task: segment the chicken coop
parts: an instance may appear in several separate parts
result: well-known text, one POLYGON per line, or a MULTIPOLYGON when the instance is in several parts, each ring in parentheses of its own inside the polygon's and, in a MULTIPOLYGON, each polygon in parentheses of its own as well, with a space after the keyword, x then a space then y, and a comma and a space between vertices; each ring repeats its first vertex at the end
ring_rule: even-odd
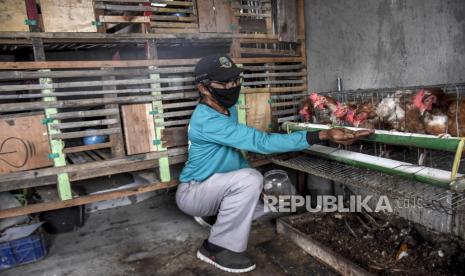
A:
POLYGON ((207 234, 176 207, 175 195, 181 171, 189 157, 188 129, 191 116, 201 100, 194 76, 195 65, 202 57, 212 54, 226 54, 244 71, 241 92, 236 105, 239 123, 266 133, 289 134, 300 131, 312 132, 343 128, 355 131, 371 129, 374 133, 347 146, 323 140, 301 151, 267 155, 242 151, 250 166, 264 175, 277 169, 286 174, 295 187, 293 194, 304 196, 307 203, 294 213, 273 214, 253 225, 248 250, 257 264, 256 275, 274 274, 407 275, 460 275, 465 267, 465 170, 463 150, 465 145, 465 4, 460 0, 377 0, 373 1, 259 0, 0 0, 0 272, 9 275, 59 275, 96 273, 100 275, 172 275, 176 274, 211 275, 219 271, 201 264, 191 256, 207 234), (312 200, 330 196, 338 199, 338 208, 353 208, 352 198, 370 198, 368 207, 376 210, 374 202, 388 202, 391 210, 387 212, 346 211, 326 212, 308 210, 320 206, 312 200), (11 263, 4 252, 13 247, 9 234, 34 229, 21 238, 35 248, 28 261, 11 263))

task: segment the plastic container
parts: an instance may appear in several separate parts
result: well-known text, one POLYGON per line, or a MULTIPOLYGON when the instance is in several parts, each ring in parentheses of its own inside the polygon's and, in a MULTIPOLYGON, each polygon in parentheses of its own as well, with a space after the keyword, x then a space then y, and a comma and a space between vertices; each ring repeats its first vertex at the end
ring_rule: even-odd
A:
POLYGON ((93 136, 88 136, 83 138, 83 141, 84 145, 91 145, 98 144, 106 142, 107 138, 107 136, 103 135, 95 135, 93 136))
POLYGON ((2 243, 0 243, 0 270, 11 268, 16 266, 34 262, 39 260, 43 258, 47 255, 47 251, 45 243, 42 235, 38 234, 33 234, 27 237, 11 241, 2 243))
POLYGON ((288 174, 282 170, 272 170, 264 173, 264 178, 263 193, 267 195, 279 196, 282 195, 296 195, 296 190, 289 178, 288 174))

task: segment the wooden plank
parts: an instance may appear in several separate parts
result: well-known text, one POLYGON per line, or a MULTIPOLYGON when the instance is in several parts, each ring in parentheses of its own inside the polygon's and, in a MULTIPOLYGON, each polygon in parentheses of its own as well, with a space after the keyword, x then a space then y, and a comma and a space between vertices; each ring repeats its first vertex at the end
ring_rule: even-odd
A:
POLYGON ((161 96, 141 96, 125 97, 121 97, 106 99, 94 99, 72 100, 66 100, 54 102, 51 101, 47 102, 29 102, 6 104, 0 104, 0 109, 5 112, 16 111, 26 111, 49 108, 69 108, 80 107, 97 106, 107 104, 123 104, 138 103, 156 100, 170 100, 190 98, 194 98, 198 97, 198 92, 183 92, 181 93, 173 93, 161 96))
POLYGON ((62 140, 69 139, 80 138, 97 135, 109 135, 119 133, 122 131, 118 128, 109 128, 107 129, 100 129, 94 130, 90 129, 82 131, 70 132, 62 133, 50 134, 50 137, 54 140, 62 140))
POLYGON ((273 93, 292 92, 297 92, 304 91, 308 90, 306 85, 301 85, 303 86, 283 87, 274 87, 254 88, 249 88, 245 87, 241 89, 242 94, 243 93, 273 93))
MULTIPOLYGON (((111 152, 113 157, 121 157, 125 155, 124 143, 123 141, 122 130, 120 120, 120 114, 111 115, 107 116, 107 119, 113 119, 118 121, 108 127, 119 129, 118 133, 110 134, 109 136, 109 140, 112 145, 111 152)), ((118 104, 110 104, 105 106, 105 109, 114 110, 119 110, 118 104)), ((101 81, 106 81, 113 80, 113 81, 117 78, 114 76, 104 76, 101 81)), ((110 85, 108 86, 103 86, 102 89, 105 90, 110 90, 118 88, 114 85, 110 85)), ((114 99, 118 96, 114 94, 105 94, 104 98, 114 99)), ((102 68, 103 71, 108 71, 110 72, 115 70, 112 68, 102 68)), ((119 59, 119 52, 113 56, 113 59, 119 59)))
POLYGON ((151 27, 158 28, 198 28, 198 24, 197 23, 193 23, 175 22, 151 22, 150 25, 151 27))
POLYGON ((50 116, 50 118, 55 119, 61 119, 80 118, 84 118, 97 117, 109 115, 114 115, 119 114, 119 110, 117 109, 102 109, 98 110, 80 111, 66 112, 62 112, 55 114, 52 116, 50 116))
POLYGON ((156 14, 158 15, 151 15, 150 18, 153 21, 167 21, 186 22, 197 22, 197 17, 193 16, 186 17, 171 15, 160 15, 156 14))
POLYGON ((0 183, 6 183, 17 180, 33 180, 42 177, 64 173, 73 173, 90 171, 100 169, 104 170, 112 166, 125 165, 139 161, 160 159, 159 158, 167 156, 181 155, 186 152, 186 148, 174 148, 164 152, 153 152, 142 154, 122 157, 109 160, 90 163, 77 165, 71 165, 59 167, 53 167, 42 169, 31 170, 0 175, 0 183))
POLYGON ((242 32, 252 32, 267 33, 267 29, 266 20, 264 19, 258 19, 252 18, 242 17, 240 18, 239 19, 239 25, 242 32))
MULTIPOLYGON (((139 171, 141 170, 150 169, 158 167, 158 163, 156 159, 150 160, 128 160, 124 163, 116 164, 109 164, 105 168, 101 168, 81 170, 69 173, 70 179, 72 181, 76 181, 88 179, 127 172, 139 171)), ((13 180, 0 183, 0 191, 7 191, 17 189, 37 187, 53 184, 56 184, 57 179, 55 175, 50 176, 43 176, 35 178, 33 181, 29 180, 13 180)), ((178 164, 183 163, 187 160, 186 155, 183 154, 170 157, 170 164, 178 164)), ((70 165, 73 166, 82 166, 87 164, 76 165, 70 165)), ((106 161, 98 161, 102 163, 106 161)))
POLYGON ((273 49, 253 48, 249 48, 243 47, 240 49, 241 53, 248 54, 263 55, 267 55, 286 56, 298 56, 301 54, 300 53, 294 50, 289 50, 273 49))
POLYGON ((271 13, 263 13, 259 14, 249 13, 244 13, 236 12, 235 11, 234 16, 239 17, 245 17, 262 18, 269 18, 271 17, 271 13))
POLYGON ((163 146, 167 148, 171 147, 184 146, 188 144, 188 142, 187 127, 182 126, 184 127, 178 127, 166 128, 162 130, 161 135, 161 139, 163 143, 163 146))
MULTIPOLYGON (((61 61, 15 62, 0 62, 0 69, 5 70, 24 70, 41 69, 45 68, 54 69, 90 68, 107 67, 119 68, 124 67, 134 67, 165 66, 174 66, 195 65, 200 59, 172 59, 170 60, 139 60, 111 61, 107 60, 103 61, 76 61, 71 63, 68 61, 61 61)), ((274 62, 279 63, 300 62, 304 61, 299 57, 277 57, 275 58, 233 58, 233 62, 246 64, 251 63, 261 63, 274 62)))
POLYGON ((150 17, 146 16, 115 16, 103 15, 99 16, 99 22, 112 23, 149 23, 150 21, 150 17))
POLYGON ((122 69, 110 71, 106 70, 86 70, 52 71, 47 71, 43 72, 37 71, 4 71, 0 72, 0 80, 20 80, 25 79, 48 78, 63 78, 86 77, 113 76, 134 76, 147 74, 152 73, 189 73, 194 71, 194 67, 180 67, 178 68, 158 68, 155 70, 143 69, 139 68, 129 69, 122 69))
POLYGON ((113 125, 119 123, 119 120, 115 118, 116 119, 108 119, 96 120, 84 121, 74 122, 64 123, 54 124, 53 123, 52 128, 57 129, 68 129, 86 127, 102 126, 113 125))
POLYGON ((93 195, 89 195, 71 199, 62 201, 58 201, 34 204, 23 207, 12 208, 3 210, 0 211, 0 219, 35 213, 81 205, 87 204, 95 202, 113 199, 130 196, 153 191, 174 187, 179 183, 175 180, 169 182, 153 183, 149 185, 140 187, 121 190, 93 195))
POLYGON ((45 61, 45 54, 44 50, 43 43, 42 39, 38 38, 32 38, 31 40, 32 42, 34 58, 35 61, 45 61))
MULTIPOLYGON (((142 42, 148 39, 195 39, 199 40, 212 39, 237 38, 248 39, 278 39, 278 36, 273 34, 251 34, 231 33, 233 34, 225 33, 201 33, 185 35, 177 34, 158 34, 122 33, 118 34, 102 33, 83 33, 61 32, 56 32, 52 33, 48 32, 0 32, 0 39, 5 39, 10 43, 16 44, 13 39, 29 39, 33 37, 42 38, 51 43, 69 43, 77 40, 81 42, 85 41, 90 43, 115 42, 121 43, 126 42, 142 42)), ((304 36, 299 36, 299 39, 304 39, 304 36)), ((23 41, 22 42, 27 43, 27 41, 23 41)))
POLYGON ((269 126, 271 122, 271 110, 270 105, 268 101, 270 97, 270 93, 253 93, 249 94, 246 94, 247 110, 246 108, 247 116, 247 125, 258 129, 264 131, 269 131, 269 126))
POLYGON ((186 14, 192 13, 192 9, 187 7, 182 9, 178 8, 166 8, 147 6, 125 5, 116 5, 108 4, 96 3, 95 6, 96 9, 102 9, 110 11, 122 11, 124 12, 137 11, 141 12, 148 11, 164 13, 188 13, 186 14))
POLYGON ((297 18, 298 24, 298 37, 303 39, 300 42, 300 54, 303 60, 303 64, 307 67, 307 53, 306 49, 305 32, 305 5, 304 0, 297 0, 297 14, 298 20, 297 18))
POLYGON ((96 32, 97 30, 96 26, 91 23, 96 20, 95 19, 93 0, 82 0, 78 1, 72 0, 40 0, 44 28, 46 32, 96 32))
POLYGON ((166 4, 172 6, 193 6, 193 2, 189 1, 180 1, 162 0, 161 0, 152 1, 152 2, 162 4, 166 4))
POLYGON ((197 28, 175 29, 177 28, 153 28, 156 32, 157 33, 164 34, 173 33, 186 34, 190 33, 194 34, 199 32, 197 28))
POLYGON ((16 0, 2 0, 0 3, 0 30, 7 32, 29 32, 29 26, 25 24, 25 20, 28 18, 26 8, 25 2, 16 0))
MULTIPOLYGON (((133 89, 124 89, 102 90, 90 90, 74 92, 55 92, 50 94, 49 96, 58 97, 66 97, 83 96, 87 96, 104 95, 104 99, 105 98, 117 98, 115 97, 105 97, 105 96, 113 94, 135 94, 148 93, 152 91, 151 89, 147 88, 137 88, 133 89)), ((0 94, 0 100, 10 99, 33 99, 45 97, 44 95, 36 93, 32 93, 30 94, 5 95, 0 94)), ((166 91, 170 91, 170 92, 182 90, 191 90, 190 92, 194 92, 195 85, 189 85, 183 86, 165 87, 157 89, 161 92, 166 91)))
POLYGON ((122 105, 121 108, 122 113, 124 134, 126 149, 128 155, 146 153, 155 150, 155 147, 152 142, 155 138, 154 124, 153 117, 149 113, 152 109, 151 104, 147 103, 140 104, 122 105))
POLYGON ((216 26, 216 32, 221 33, 232 33, 231 23, 232 24, 233 22, 231 9, 232 11, 231 5, 231 1, 229 0, 214 0, 214 7, 216 26))
POLYGON ((27 90, 57 89, 62 88, 92 87, 99 86, 105 86, 114 87, 108 89, 116 89, 113 85, 136 85, 156 83, 188 82, 194 81, 194 77, 186 77, 184 78, 170 78, 153 80, 151 79, 143 79, 121 80, 112 80, 92 81, 70 82, 53 83, 47 84, 42 84, 10 85, 0 86, 0 92, 27 90))
POLYGON ((71 153, 81 152, 84 151, 100 149, 105 148, 109 148, 113 145, 109 142, 105 142, 107 143, 96 144, 80 146, 66 148, 62 151, 66 154, 71 153))
MULTIPOLYGON (((333 250, 314 240, 308 235, 303 234, 297 229, 289 224, 288 218, 278 218, 276 227, 279 234, 294 242, 294 243, 312 256, 318 259, 332 268, 342 275, 358 275, 362 276, 375 275, 375 274, 370 273, 338 253, 333 250)), ((308 213, 305 215, 313 215, 308 213)))
POLYGON ((296 0, 278 0, 278 7, 277 14, 278 20, 277 21, 278 27, 278 33, 279 41, 293 42, 297 42, 297 5, 296 0))
POLYGON ((52 166, 53 162, 48 157, 51 151, 48 139, 46 126, 42 124, 45 117, 43 114, 38 115, 26 116, 7 119, 5 118, 0 118, 0 174, 52 166))
POLYGON ((199 22, 199 31, 202 32, 216 32, 217 29, 215 16, 215 12, 213 8, 214 4, 214 0, 197 0, 197 6, 199 22))

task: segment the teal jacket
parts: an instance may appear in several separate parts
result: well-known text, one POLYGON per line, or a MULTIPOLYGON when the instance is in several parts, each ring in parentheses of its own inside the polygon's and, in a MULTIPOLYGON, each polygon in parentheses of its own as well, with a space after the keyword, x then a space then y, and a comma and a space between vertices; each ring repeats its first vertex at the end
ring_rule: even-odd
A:
POLYGON ((215 173, 223 173, 249 167, 248 163, 241 154, 240 150, 244 150, 264 154, 279 153, 304 150, 309 147, 306 137, 306 131, 301 131, 288 134, 267 133, 238 123, 237 112, 236 106, 229 108, 230 116, 219 113, 210 107, 204 104, 198 104, 191 117, 188 130, 189 147, 188 148, 188 159, 183 169, 179 178, 180 182, 188 182, 192 180, 201 182, 215 173))

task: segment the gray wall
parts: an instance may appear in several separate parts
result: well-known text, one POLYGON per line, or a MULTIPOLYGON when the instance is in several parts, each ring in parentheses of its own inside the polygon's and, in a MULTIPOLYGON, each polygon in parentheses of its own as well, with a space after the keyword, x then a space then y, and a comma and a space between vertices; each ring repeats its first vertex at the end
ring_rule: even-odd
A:
POLYGON ((344 89, 375 88, 465 82, 465 0, 305 0, 305 14, 309 81, 310 89, 320 91, 336 90, 336 76, 342 76, 344 89))

